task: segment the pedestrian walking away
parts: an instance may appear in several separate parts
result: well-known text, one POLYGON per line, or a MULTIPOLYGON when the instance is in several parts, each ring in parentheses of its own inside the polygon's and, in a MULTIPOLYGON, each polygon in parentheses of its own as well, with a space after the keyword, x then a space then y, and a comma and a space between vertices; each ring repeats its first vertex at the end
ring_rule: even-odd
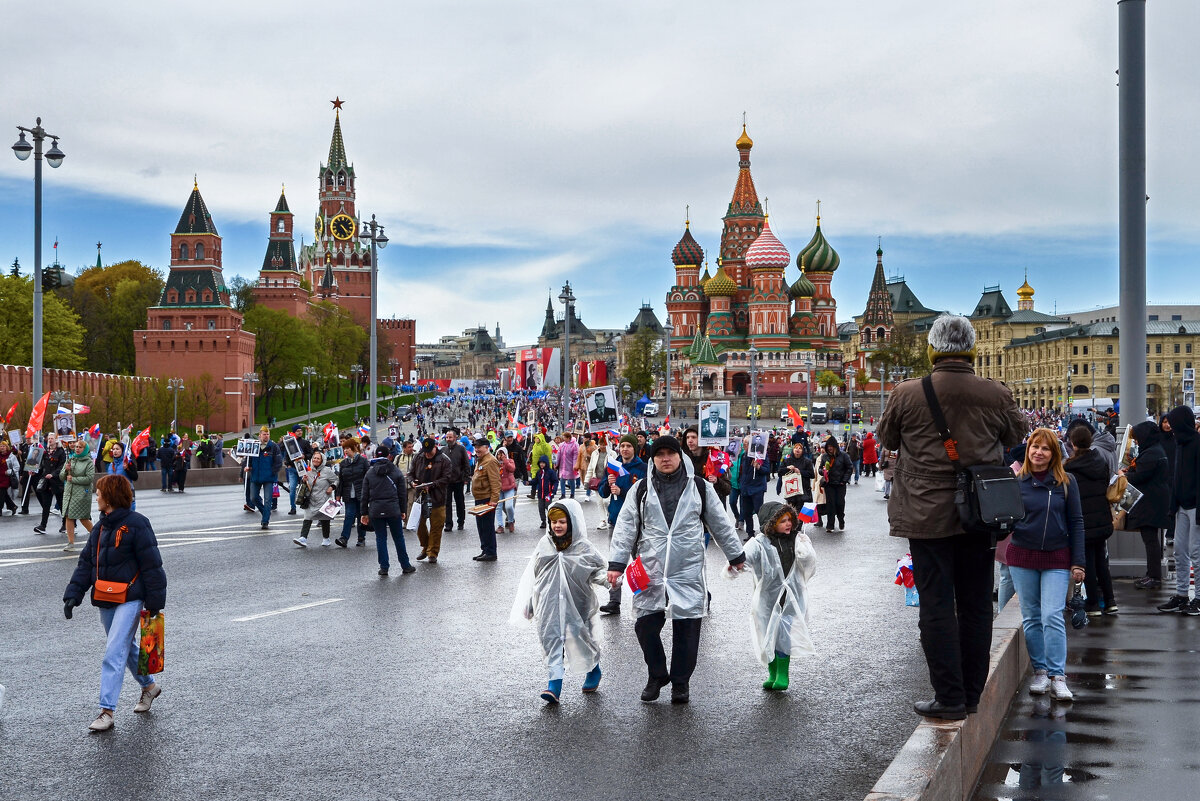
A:
POLYGON ((406 481, 392 462, 387 447, 381 444, 375 450, 375 457, 371 462, 363 481, 362 490, 362 523, 371 526, 375 534, 379 566, 378 576, 388 577, 390 564, 387 538, 389 530, 396 549, 403 575, 416 572, 407 554, 403 532, 404 510, 407 506, 406 481))
POLYGON ((132 495, 128 481, 116 475, 104 475, 96 482, 100 519, 92 529, 63 598, 65 617, 70 621, 74 609, 81 605, 85 593, 91 591, 93 605, 99 609, 107 640, 101 671, 99 714, 89 727, 92 732, 107 731, 115 725, 114 715, 126 668, 143 689, 134 712, 146 713, 162 690, 153 679, 138 673, 138 624, 143 608, 153 615, 165 608, 167 580, 154 533, 149 520, 131 509, 132 495), (115 592, 97 593, 96 583, 102 579, 106 585, 124 588, 115 592))

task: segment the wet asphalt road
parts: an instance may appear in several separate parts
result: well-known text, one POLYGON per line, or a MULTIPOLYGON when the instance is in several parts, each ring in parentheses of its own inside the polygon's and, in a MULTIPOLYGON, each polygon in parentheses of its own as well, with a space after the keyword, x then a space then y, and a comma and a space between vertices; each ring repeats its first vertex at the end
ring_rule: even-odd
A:
POLYGON ((1130 580, 1114 583, 1120 615, 1096 618, 1083 630, 1068 629, 1067 677, 1075 698, 1070 705, 1027 694, 1028 680, 1014 701, 974 797, 977 801, 1075 799, 1193 798, 1200 776, 1196 755, 1196 718, 1200 695, 1200 674, 1196 655, 1200 648, 1200 618, 1158 612, 1155 607, 1173 595, 1173 589, 1147 593, 1134 589, 1130 580))
MULTIPOLYGON (((243 512, 237 487, 200 488, 184 496, 142 492, 140 508, 156 526, 169 579, 164 690, 150 714, 135 716, 136 684, 127 676, 112 732, 91 736, 85 728, 95 714, 103 636, 96 610, 86 603, 66 622, 60 600, 75 560, 59 551, 62 539, 34 536, 30 517, 0 519, 0 680, 9 692, 0 719, 0 799, 123 798, 208 799, 561 798, 764 798, 854 799, 863 797, 917 724, 909 703, 929 693, 916 635, 916 614, 891 581, 905 542, 886 537, 884 500, 865 480, 849 491, 846 534, 813 534, 820 564, 811 586, 813 636, 820 655, 794 661, 789 693, 764 694, 765 670, 751 657, 747 611, 751 581, 720 578, 721 558, 715 547, 708 552, 713 615, 705 622, 690 706, 639 703, 646 672, 633 634, 628 595, 620 618, 601 618, 604 680, 597 695, 583 696, 580 676, 567 675, 561 706, 548 708, 536 697, 546 678, 532 627, 512 627, 505 622, 518 580, 539 532, 535 505, 519 503, 517 533, 500 536, 498 563, 472 563, 479 546, 471 517, 465 531, 446 535, 440 563, 407 576, 376 577, 375 548, 294 548, 299 517, 277 517, 268 532, 259 532, 256 516, 243 512), (234 619, 321 601, 330 603, 241 622, 234 619)), ((584 502, 592 541, 607 554, 608 532, 595 530, 601 506, 584 502)))

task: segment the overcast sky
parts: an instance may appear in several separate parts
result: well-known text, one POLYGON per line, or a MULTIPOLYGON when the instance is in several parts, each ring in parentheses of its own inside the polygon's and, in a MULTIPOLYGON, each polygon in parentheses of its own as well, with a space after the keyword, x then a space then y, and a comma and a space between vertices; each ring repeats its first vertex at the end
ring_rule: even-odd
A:
MULTIPOLYGON (((816 199, 822 199, 823 229, 843 260, 833 286, 842 320, 863 310, 879 235, 889 273, 902 273, 927 306, 970 311, 984 284, 1001 283, 1012 304, 1026 268, 1045 312, 1114 303, 1116 290, 1117 10, 1116 0, 867 2, 446 2, 339 6, 330 3, 213 1, 198 15, 180 15, 173 4, 118 2, 62 6, 53 25, 32 14, 23 23, 27 35, 7 37, 0 100, 8 125, 30 125, 38 114, 69 156, 61 169, 46 172, 46 249, 57 236, 64 264, 94 263, 96 240, 104 240, 105 262, 134 257, 165 268, 169 239, 195 174, 224 241, 225 271, 252 276, 262 262, 269 213, 284 182, 298 233, 311 236, 318 166, 327 154, 333 118, 329 100, 340 95, 347 154, 356 166, 359 212, 380 217, 393 244, 382 257, 381 316, 415 316, 421 341, 498 321, 509 343, 530 341, 540 329, 548 289, 572 280, 586 324, 613 328, 630 322, 644 298, 663 316, 663 296, 673 277, 669 256, 690 203, 693 232, 714 252, 737 172, 736 140, 746 111, 759 197, 770 197, 771 227, 794 255, 811 236, 816 199)), ((1200 126, 1200 4, 1193 0, 1148 0, 1148 163, 1151 300, 1200 302, 1194 282, 1200 156, 1194 143, 1200 126)), ((32 163, 0 156, 0 258, 32 266, 32 163)))

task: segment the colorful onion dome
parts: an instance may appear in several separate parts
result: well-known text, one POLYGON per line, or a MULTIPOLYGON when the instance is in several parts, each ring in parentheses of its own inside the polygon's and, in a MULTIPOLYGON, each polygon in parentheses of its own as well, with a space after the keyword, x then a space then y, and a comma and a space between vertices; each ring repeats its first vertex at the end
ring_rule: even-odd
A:
POLYGON ((672 251, 672 263, 677 266, 699 266, 703 261, 703 250, 692 236, 688 227, 682 237, 672 251))
POLYGON ((769 216, 764 221, 762 230, 746 252, 745 257, 745 264, 751 269, 772 269, 783 270, 790 262, 790 254, 784 246, 775 236, 771 230, 769 223, 769 216))
POLYGON ((812 238, 797 257, 797 265, 804 271, 811 273, 824 273, 831 274, 837 269, 840 263, 840 257, 825 239, 820 227, 820 222, 818 217, 817 226, 812 238))
POLYGON ((753 147, 753 140, 748 135, 746 131, 746 127, 744 124, 742 132, 736 143, 736 147, 739 149, 749 149, 753 147))
POLYGON ((711 280, 712 276, 709 271, 707 264, 705 266, 704 273, 700 276, 699 285, 702 292, 707 295, 707 283, 711 280))
POLYGON ((723 265, 718 267, 717 272, 705 286, 705 293, 709 298, 718 297, 733 297, 738 292, 738 285, 728 275, 725 271, 723 265))
POLYGON ((808 279, 802 269, 800 276, 789 288, 789 296, 794 299, 805 298, 810 298, 814 296, 816 289, 813 283, 808 279))

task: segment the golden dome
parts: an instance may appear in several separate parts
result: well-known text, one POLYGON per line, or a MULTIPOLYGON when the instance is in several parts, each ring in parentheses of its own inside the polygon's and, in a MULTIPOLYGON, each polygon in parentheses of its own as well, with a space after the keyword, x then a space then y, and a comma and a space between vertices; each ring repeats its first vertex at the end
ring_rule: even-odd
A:
POLYGON ((745 123, 742 132, 736 143, 736 147, 739 149, 750 149, 753 145, 753 140, 747 135, 745 123))
POLYGON ((724 270, 723 266, 719 266, 717 271, 705 287, 705 293, 709 298, 720 297, 731 297, 737 294, 738 288, 737 284, 732 280, 724 270))
POLYGON ((1029 285, 1027 280, 1017 289, 1016 293, 1021 300, 1028 300, 1032 299, 1035 293, 1034 288, 1029 285))

